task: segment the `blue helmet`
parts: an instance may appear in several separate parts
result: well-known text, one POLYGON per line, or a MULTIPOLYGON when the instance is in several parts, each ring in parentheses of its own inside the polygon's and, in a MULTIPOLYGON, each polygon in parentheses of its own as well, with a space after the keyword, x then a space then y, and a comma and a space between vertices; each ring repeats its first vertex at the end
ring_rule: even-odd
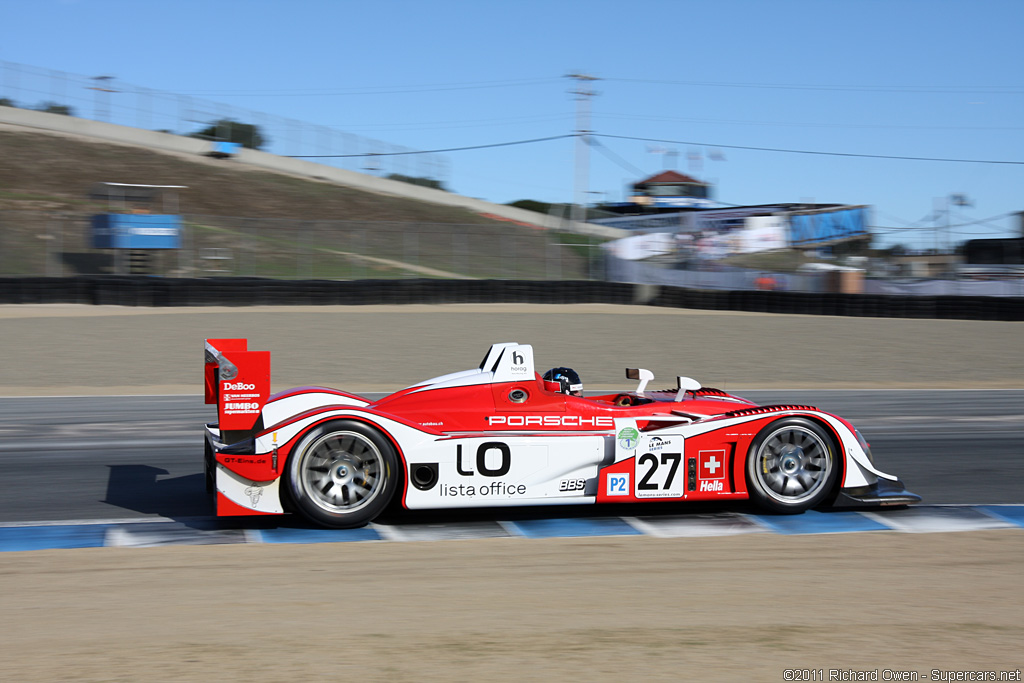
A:
POLYGON ((582 396, 583 385, 579 375, 572 368, 558 367, 548 370, 543 376, 543 380, 545 384, 545 388, 551 391, 578 396, 582 396))

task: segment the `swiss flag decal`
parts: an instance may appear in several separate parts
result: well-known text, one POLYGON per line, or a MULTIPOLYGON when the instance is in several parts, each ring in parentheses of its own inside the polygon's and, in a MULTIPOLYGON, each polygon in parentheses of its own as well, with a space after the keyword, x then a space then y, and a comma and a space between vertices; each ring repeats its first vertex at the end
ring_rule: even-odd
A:
POLYGON ((698 471, 698 477, 701 479, 724 479, 726 466, 725 463, 725 449, 721 450, 700 451, 698 455, 699 464, 698 471))

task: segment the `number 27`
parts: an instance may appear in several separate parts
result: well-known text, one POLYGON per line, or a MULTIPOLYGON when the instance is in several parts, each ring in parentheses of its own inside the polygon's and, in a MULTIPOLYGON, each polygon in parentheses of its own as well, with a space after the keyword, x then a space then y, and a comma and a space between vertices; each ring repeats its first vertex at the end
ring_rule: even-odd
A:
MULTIPOLYGON (((638 490, 657 490, 658 485, 649 481, 658 469, 659 463, 658 459, 653 453, 647 453, 639 458, 637 462, 638 466, 650 463, 651 466, 637 484, 638 490)), ((668 474, 662 486, 662 490, 669 490, 681 461, 681 454, 677 453, 662 453, 660 463, 662 465, 671 464, 668 474)))

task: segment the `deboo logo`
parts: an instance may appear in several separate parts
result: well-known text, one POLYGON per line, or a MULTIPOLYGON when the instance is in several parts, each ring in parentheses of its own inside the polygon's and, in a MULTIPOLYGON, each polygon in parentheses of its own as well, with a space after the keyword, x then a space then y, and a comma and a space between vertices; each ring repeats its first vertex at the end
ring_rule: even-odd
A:
POLYGON ((235 383, 225 382, 223 385, 223 390, 228 391, 255 390, 255 386, 253 384, 249 384, 241 382, 235 383))

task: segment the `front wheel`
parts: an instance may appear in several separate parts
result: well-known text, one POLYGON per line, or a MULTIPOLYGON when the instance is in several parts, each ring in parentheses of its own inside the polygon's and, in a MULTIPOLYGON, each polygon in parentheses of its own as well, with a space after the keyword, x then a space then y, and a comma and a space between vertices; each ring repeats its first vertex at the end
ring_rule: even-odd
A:
POLYGON ((784 418, 768 424, 753 441, 747 459, 747 479, 751 500, 760 507, 775 513, 800 513, 823 502, 831 493, 839 473, 833 439, 813 421, 802 418, 784 418))
POLYGON ((399 481, 398 459, 390 442, 377 430, 360 422, 345 420, 331 422, 314 428, 303 437, 288 460, 287 485, 290 496, 299 512, 315 523, 336 528, 351 528, 366 525, 382 512, 393 496, 399 481))

